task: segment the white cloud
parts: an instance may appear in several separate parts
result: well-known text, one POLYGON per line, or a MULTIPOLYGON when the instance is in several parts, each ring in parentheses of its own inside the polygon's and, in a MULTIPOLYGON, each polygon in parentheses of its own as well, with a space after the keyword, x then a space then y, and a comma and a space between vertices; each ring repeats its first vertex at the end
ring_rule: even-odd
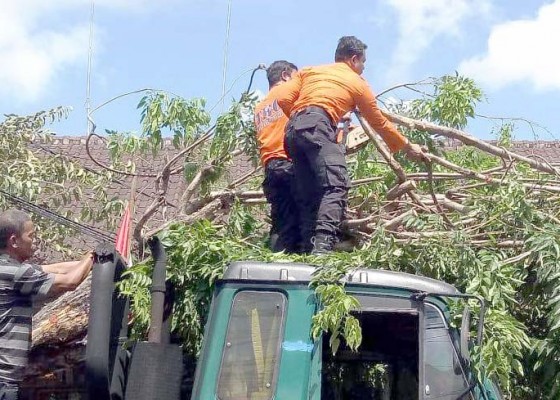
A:
MULTIPOLYGON (((2 2, 0 18, 0 95, 22 102, 31 102, 37 100, 47 92, 55 79, 62 77, 64 72, 77 66, 84 67, 87 61, 90 10, 91 0, 15 0, 2 2), (49 17, 54 16, 60 18, 61 13, 77 9, 83 11, 83 18, 73 24, 69 21, 64 24, 49 24, 49 17)), ((95 0, 95 8, 111 8, 123 12, 141 12, 162 3, 149 0, 95 0)), ((175 0, 163 0, 168 3, 175 0)))
POLYGON ((18 37, 8 37, 4 34, 2 39, 7 39, 9 44, 0 46, 0 59, 5 60, 0 67, 0 93, 16 98, 22 101, 32 101, 41 96, 47 88, 48 84, 55 75, 66 67, 84 59, 86 55, 88 32, 86 27, 77 26, 65 32, 42 31, 35 36, 26 32, 18 37))
POLYGON ((487 15, 491 8, 491 0, 385 0, 397 13, 398 36, 397 45, 392 57, 388 79, 392 82, 406 80, 409 70, 425 51, 438 37, 445 36, 457 37, 461 35, 461 25, 471 17, 487 15))
POLYGON ((529 82, 538 90, 553 89, 560 90, 560 53, 557 49, 556 41, 560 36, 560 0, 555 0, 553 3, 541 6, 535 19, 531 19, 511 21, 497 25, 492 29, 488 41, 488 48, 486 54, 480 55, 464 61, 459 65, 459 71, 490 87, 498 88, 518 82, 529 82))

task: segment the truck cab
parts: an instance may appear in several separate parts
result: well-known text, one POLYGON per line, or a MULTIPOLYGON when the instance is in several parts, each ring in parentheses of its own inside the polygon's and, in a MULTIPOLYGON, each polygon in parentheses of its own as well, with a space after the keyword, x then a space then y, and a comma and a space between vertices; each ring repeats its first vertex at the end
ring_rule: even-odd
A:
MULTIPOLYGON (((289 263, 234 262, 228 267, 222 279, 217 283, 204 335, 204 341, 197 367, 192 395, 193 400, 219 399, 224 400, 328 400, 358 399, 403 400, 455 400, 462 399, 485 400, 502 400, 499 390, 490 380, 479 381, 471 370, 468 352, 468 322, 460 328, 451 327, 449 300, 468 298, 452 286, 440 281, 410 274, 380 270, 355 270, 345 278, 345 290, 357 299, 360 305, 353 315, 360 321, 363 339, 358 351, 352 351, 343 342, 335 354, 331 350, 328 333, 315 340, 311 338, 312 318, 321 306, 309 284, 317 267, 305 264, 289 263)), ((479 341, 483 332, 479 329, 479 341)), ((479 324, 484 320, 481 313, 479 324)))

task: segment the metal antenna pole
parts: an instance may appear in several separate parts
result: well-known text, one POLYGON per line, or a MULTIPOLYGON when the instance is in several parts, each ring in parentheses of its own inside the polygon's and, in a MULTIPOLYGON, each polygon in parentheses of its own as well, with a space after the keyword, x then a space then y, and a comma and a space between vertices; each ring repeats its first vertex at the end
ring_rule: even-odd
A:
POLYGON ((86 95, 85 106, 86 110, 87 130, 87 134, 93 133, 95 125, 91 117, 91 69, 93 49, 93 36, 94 20, 95 4, 95 0, 91 0, 91 5, 90 20, 89 41, 88 56, 87 67, 86 90, 86 95))
POLYGON ((222 72, 222 109, 221 111, 223 114, 224 108, 225 97, 226 91, 227 63, 228 63, 229 39, 231 20, 231 16, 232 0, 228 0, 228 5, 227 17, 226 26, 226 31, 224 45, 223 71, 222 72))

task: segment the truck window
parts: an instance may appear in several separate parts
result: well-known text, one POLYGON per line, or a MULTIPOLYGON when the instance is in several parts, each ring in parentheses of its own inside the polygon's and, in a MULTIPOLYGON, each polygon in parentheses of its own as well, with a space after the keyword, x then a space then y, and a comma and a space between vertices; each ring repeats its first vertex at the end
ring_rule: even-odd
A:
POLYGON ((263 400, 272 399, 274 394, 280 354, 280 346, 283 334, 283 329, 286 299, 283 293, 259 291, 241 291, 235 295, 231 310, 220 369, 218 384, 218 399, 223 400, 263 400))
POLYGON ((343 341, 338 351, 334 356, 329 345, 330 334, 323 335, 321 399, 352 400, 370 399, 411 400, 418 400, 418 320, 418 315, 409 313, 371 312, 355 312, 356 317, 361 322, 363 341, 357 352, 351 351, 343 341))
MULTIPOLYGON (((452 400, 456 400, 458 395, 469 386, 465 378, 459 360, 452 344, 448 329, 440 313, 437 308, 430 304, 426 304, 425 313, 424 365, 425 369, 424 394, 424 399, 452 400)), ((468 399, 470 395, 466 395, 463 399, 468 399)))

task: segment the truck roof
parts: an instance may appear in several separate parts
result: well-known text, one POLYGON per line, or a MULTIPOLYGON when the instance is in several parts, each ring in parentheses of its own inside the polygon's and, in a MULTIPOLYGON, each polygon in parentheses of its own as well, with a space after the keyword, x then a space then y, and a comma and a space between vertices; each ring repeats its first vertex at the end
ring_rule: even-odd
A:
MULTIPOLYGON (((411 274, 377 269, 356 269, 346 276, 345 282, 352 284, 378 286, 395 288, 432 293, 453 295, 460 293, 454 286, 439 280, 411 274)), ((310 282, 313 272, 319 267, 301 263, 271 263, 251 261, 239 261, 230 263, 223 276, 223 280, 289 281, 310 282)))

